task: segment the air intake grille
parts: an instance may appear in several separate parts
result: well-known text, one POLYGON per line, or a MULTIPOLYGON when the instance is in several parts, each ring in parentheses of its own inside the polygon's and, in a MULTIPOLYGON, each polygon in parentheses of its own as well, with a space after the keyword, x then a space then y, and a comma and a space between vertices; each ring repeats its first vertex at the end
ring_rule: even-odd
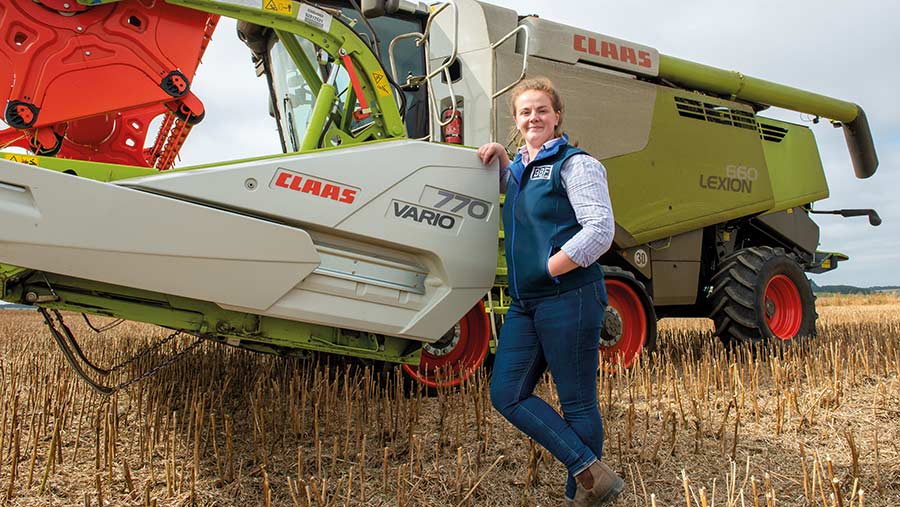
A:
POLYGON ((784 128, 769 124, 759 123, 759 129, 761 138, 768 141, 777 142, 781 142, 787 134, 788 130, 784 128))
POLYGON ((787 133, 786 129, 772 125, 758 123, 753 113, 729 108, 722 106, 676 96, 675 103, 678 113, 683 117, 745 129, 758 131, 761 139, 773 142, 781 142, 787 133))

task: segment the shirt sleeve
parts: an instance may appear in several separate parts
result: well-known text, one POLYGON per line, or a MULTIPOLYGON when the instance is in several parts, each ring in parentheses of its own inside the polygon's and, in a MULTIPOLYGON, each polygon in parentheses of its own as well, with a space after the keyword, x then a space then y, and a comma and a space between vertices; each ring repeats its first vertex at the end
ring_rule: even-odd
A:
POLYGON ((614 220, 608 187, 606 169, 599 161, 586 154, 579 154, 571 157, 564 163, 560 173, 563 187, 566 191, 578 222, 582 226, 581 230, 560 248, 579 266, 587 267, 594 263, 611 247, 615 230, 614 220))
POLYGON ((503 194, 506 192, 509 176, 510 178, 510 170, 508 166, 505 168, 501 168, 499 171, 499 175, 500 193, 503 194))

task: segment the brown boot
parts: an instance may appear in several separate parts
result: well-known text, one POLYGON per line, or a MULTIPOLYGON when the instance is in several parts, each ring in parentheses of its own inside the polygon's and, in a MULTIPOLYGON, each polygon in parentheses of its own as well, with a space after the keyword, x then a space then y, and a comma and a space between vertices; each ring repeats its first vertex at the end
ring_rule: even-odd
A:
POLYGON ((625 485, 624 480, 620 477, 604 463, 598 460, 593 463, 585 472, 589 473, 593 479, 592 487, 587 488, 582 485, 582 481, 579 480, 575 498, 572 504, 575 507, 597 507, 605 504, 615 499, 623 490, 625 485))

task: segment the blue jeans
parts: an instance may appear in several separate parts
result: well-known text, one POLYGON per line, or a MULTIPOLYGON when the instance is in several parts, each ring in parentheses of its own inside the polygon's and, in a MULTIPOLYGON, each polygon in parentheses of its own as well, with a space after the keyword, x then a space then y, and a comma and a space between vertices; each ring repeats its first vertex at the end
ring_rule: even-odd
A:
POLYGON ((569 474, 566 486, 566 497, 574 498, 576 487, 575 477, 602 456, 603 436, 602 418, 597 403, 598 346, 607 298, 603 280, 553 296, 513 301, 501 330, 490 386, 491 399, 495 408, 516 427, 545 448, 565 466, 569 474), (556 385, 562 411, 562 417, 547 403, 533 394, 535 386, 548 366, 556 385))

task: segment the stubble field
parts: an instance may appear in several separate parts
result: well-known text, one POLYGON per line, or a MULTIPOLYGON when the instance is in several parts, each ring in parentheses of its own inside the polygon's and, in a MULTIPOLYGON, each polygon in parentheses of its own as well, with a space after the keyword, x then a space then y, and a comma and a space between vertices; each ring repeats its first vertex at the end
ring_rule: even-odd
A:
MULTIPOLYGON (((106 399, 94 393, 69 370, 35 312, 5 311, 0 314, 0 497, 4 505, 243 506, 561 506, 564 469, 509 425, 491 406, 483 374, 457 391, 438 392, 435 396, 404 392, 402 380, 383 368, 314 356, 307 359, 282 359, 205 343, 157 374, 106 399)), ((629 371, 602 374, 597 384, 606 437, 604 459, 627 479, 627 488, 616 506, 900 506, 900 299, 891 296, 819 298, 819 337, 772 350, 727 352, 712 335, 707 321, 661 321, 658 353, 629 371)), ((100 335, 90 331, 78 314, 66 317, 88 356, 105 365, 118 363, 169 333, 150 326, 125 323, 100 335)), ((119 381, 159 364, 192 340, 182 337, 113 375, 119 381)), ((540 388, 541 395, 555 403, 549 377, 540 388)))

